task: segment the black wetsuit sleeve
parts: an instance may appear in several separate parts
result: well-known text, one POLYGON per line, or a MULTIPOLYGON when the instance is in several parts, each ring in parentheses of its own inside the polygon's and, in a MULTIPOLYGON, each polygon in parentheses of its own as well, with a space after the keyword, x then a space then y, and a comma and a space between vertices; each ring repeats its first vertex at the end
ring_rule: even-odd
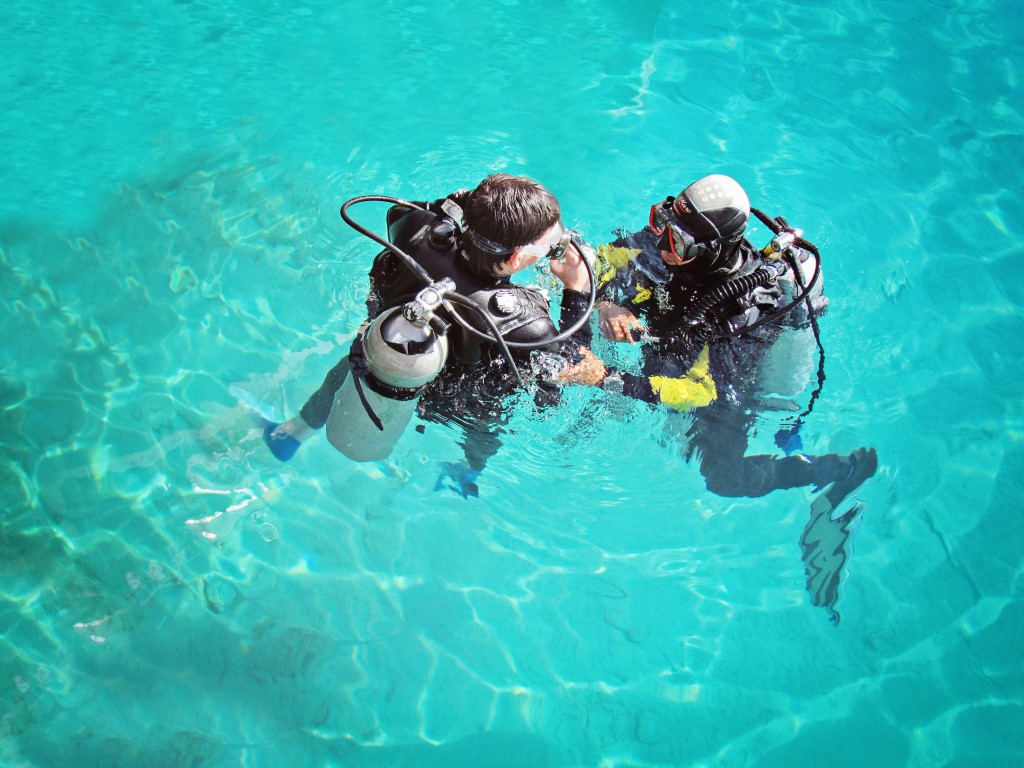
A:
POLYGON ((621 371, 620 375, 622 382, 622 394, 631 398, 654 404, 658 403, 658 397, 653 388, 651 381, 648 377, 621 371))
MULTIPOLYGON (((564 289, 561 300, 559 328, 560 332, 564 332, 586 315, 589 307, 589 292, 582 292, 569 289, 564 289)), ((591 346, 593 334, 590 322, 585 322, 569 339, 579 346, 591 346)))

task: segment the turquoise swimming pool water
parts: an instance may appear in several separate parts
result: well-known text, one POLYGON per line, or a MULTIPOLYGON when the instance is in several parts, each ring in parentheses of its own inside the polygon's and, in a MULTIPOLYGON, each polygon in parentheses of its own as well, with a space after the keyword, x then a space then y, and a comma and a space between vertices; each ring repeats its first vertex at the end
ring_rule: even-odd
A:
MULTIPOLYGON (((147 2, 128 7, 92 0, 67 6, 13 0, 0 11, 6 54, 0 62, 0 287, 0 404, 0 764, 7 766, 504 766, 1024 766, 1024 560, 1020 257, 1024 128, 1020 59, 1024 17, 1012 2, 809 3, 559 2, 147 2), (671 418, 594 390, 570 390, 556 412, 519 404, 504 446, 480 480, 480 499, 434 490, 442 462, 460 458, 455 434, 436 425, 406 434, 388 463, 354 465, 320 439, 280 465, 264 449, 251 410, 291 416, 356 331, 372 248, 338 220, 340 202, 361 193, 431 198, 500 170, 538 177, 560 197, 566 220, 599 244, 618 226, 640 227, 650 203, 709 171, 733 174, 758 206, 803 228, 823 253, 831 310, 822 323, 828 379, 802 437, 815 453, 876 446, 881 469, 857 494, 865 504, 836 626, 808 598, 798 543, 813 495, 807 488, 727 500, 707 493, 697 469, 681 461, 671 418)), ((766 417, 753 443, 769 450, 777 423, 766 417)))

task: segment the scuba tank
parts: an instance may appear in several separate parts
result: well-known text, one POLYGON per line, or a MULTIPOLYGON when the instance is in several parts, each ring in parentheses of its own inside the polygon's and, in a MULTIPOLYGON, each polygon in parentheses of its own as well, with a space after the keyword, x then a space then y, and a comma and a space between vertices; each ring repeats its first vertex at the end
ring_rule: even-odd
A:
MULTIPOLYGON (((803 392, 815 369, 816 327, 812 327, 816 317, 824 312, 828 303, 821 289, 821 281, 817 280, 802 305, 798 305, 792 308, 790 327, 773 342, 758 366, 759 388, 765 397, 795 398, 803 392)), ((811 253, 795 245, 795 239, 801 235, 800 229, 779 232, 761 252, 766 259, 785 257, 791 266, 790 270, 779 277, 778 284, 787 303, 811 283, 817 269, 817 256, 811 261, 811 253)))
MULTIPOLYGON (((780 314, 796 307, 802 302, 806 308, 807 327, 802 327, 795 334, 791 332, 788 366, 796 369, 799 360, 812 361, 811 340, 818 349, 817 383, 804 410, 786 426, 776 432, 773 442, 789 456, 804 450, 800 431, 804 419, 810 415, 826 381, 825 368, 825 354, 816 317, 826 311, 828 304, 823 294, 819 280, 821 272, 821 257, 817 248, 802 237, 802 231, 791 227, 783 217, 770 218, 759 210, 751 210, 775 235, 761 253, 767 258, 785 257, 793 267, 792 277, 800 292, 788 305, 780 310, 780 314), (808 278, 801 252, 809 252, 814 258, 814 273, 808 278)), ((782 394, 784 389, 796 390, 799 385, 792 379, 786 383, 783 376, 773 376, 771 367, 763 372, 762 386, 769 391, 775 390, 782 394)), ((773 368, 778 369, 778 361, 775 359, 773 368)))
POLYGON ((448 354, 447 338, 432 326, 433 312, 439 306, 446 291, 455 288, 450 280, 421 290, 414 300, 403 306, 391 308, 376 318, 356 340, 350 353, 351 370, 336 395, 326 426, 326 436, 333 446, 353 460, 368 461, 386 458, 410 421, 421 393, 443 368, 448 354))

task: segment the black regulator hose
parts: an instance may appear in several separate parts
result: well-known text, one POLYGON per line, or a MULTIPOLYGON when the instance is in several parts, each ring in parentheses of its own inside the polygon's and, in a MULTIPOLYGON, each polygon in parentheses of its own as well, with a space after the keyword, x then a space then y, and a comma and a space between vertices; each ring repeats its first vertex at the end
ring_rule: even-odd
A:
MULTIPOLYGON (((744 275, 731 278, 721 283, 697 300, 687 314, 686 322, 693 326, 697 326, 703 321, 710 310, 719 304, 743 295, 758 287, 768 284, 776 280, 783 270, 773 265, 766 264, 759 267, 752 272, 744 275)), ((743 330, 750 330, 748 325, 743 330)))
POLYGON ((433 278, 413 259, 394 244, 355 222, 348 214, 348 208, 355 204, 365 202, 385 202, 419 210, 427 210, 426 207, 393 197, 376 195, 369 195, 353 198, 342 204, 340 211, 341 218, 352 228, 379 244, 400 258, 407 267, 427 286, 434 284, 433 278))
MULTIPOLYGON (((807 310, 820 348, 817 326, 808 296, 820 278, 821 270, 821 257, 816 245, 794 233, 792 244, 811 253, 815 258, 815 268, 811 278, 805 286, 803 282, 801 269, 795 258, 787 253, 785 259, 793 270, 795 280, 802 290, 791 302, 775 311, 766 314, 756 322, 722 334, 717 338, 727 338, 749 332, 784 315, 803 301, 808 300, 807 310)), ((785 230, 792 232, 784 218, 773 220, 756 208, 751 207, 751 212, 776 235, 785 230)))
MULTIPOLYGON (((805 288, 798 276, 797 279, 803 290, 788 304, 775 311, 766 314, 756 322, 722 334, 718 338, 727 338, 749 332, 784 315, 807 298, 820 274, 820 260, 815 249, 816 262, 814 275, 805 288)), ((799 266, 793 258, 787 256, 787 260, 797 276, 799 275, 799 266)), ((766 285, 770 280, 760 285, 766 285)))

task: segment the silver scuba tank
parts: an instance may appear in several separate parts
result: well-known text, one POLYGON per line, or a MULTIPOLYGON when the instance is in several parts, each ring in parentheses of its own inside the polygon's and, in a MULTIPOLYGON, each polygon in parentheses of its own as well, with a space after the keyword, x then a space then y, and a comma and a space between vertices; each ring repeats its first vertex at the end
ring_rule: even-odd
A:
POLYGON ((427 322, 433 308, 440 304, 440 295, 432 308, 427 308, 420 298, 433 289, 424 289, 413 303, 385 311, 368 326, 363 338, 366 371, 351 370, 336 395, 326 426, 326 436, 333 446, 355 461, 370 461, 386 458, 410 421, 419 397, 418 389, 433 380, 444 366, 449 351, 446 336, 437 334, 427 322))
MULTIPOLYGON (((800 322, 800 326, 786 328, 763 356, 758 366, 758 385, 763 397, 795 398, 805 390, 812 379, 816 361, 816 341, 813 331, 807 323, 807 307, 802 303, 790 311, 790 318, 800 322)), ((813 275, 816 257, 793 245, 785 244, 793 256, 789 263, 791 268, 799 268, 801 279, 799 285, 789 271, 778 279, 778 285, 782 292, 782 303, 788 303, 802 290, 801 285, 807 285, 813 275)), ((808 297, 817 310, 819 302, 827 303, 823 296, 821 277, 808 297)), ((781 238, 774 238, 766 249, 781 250, 775 243, 781 238)))

